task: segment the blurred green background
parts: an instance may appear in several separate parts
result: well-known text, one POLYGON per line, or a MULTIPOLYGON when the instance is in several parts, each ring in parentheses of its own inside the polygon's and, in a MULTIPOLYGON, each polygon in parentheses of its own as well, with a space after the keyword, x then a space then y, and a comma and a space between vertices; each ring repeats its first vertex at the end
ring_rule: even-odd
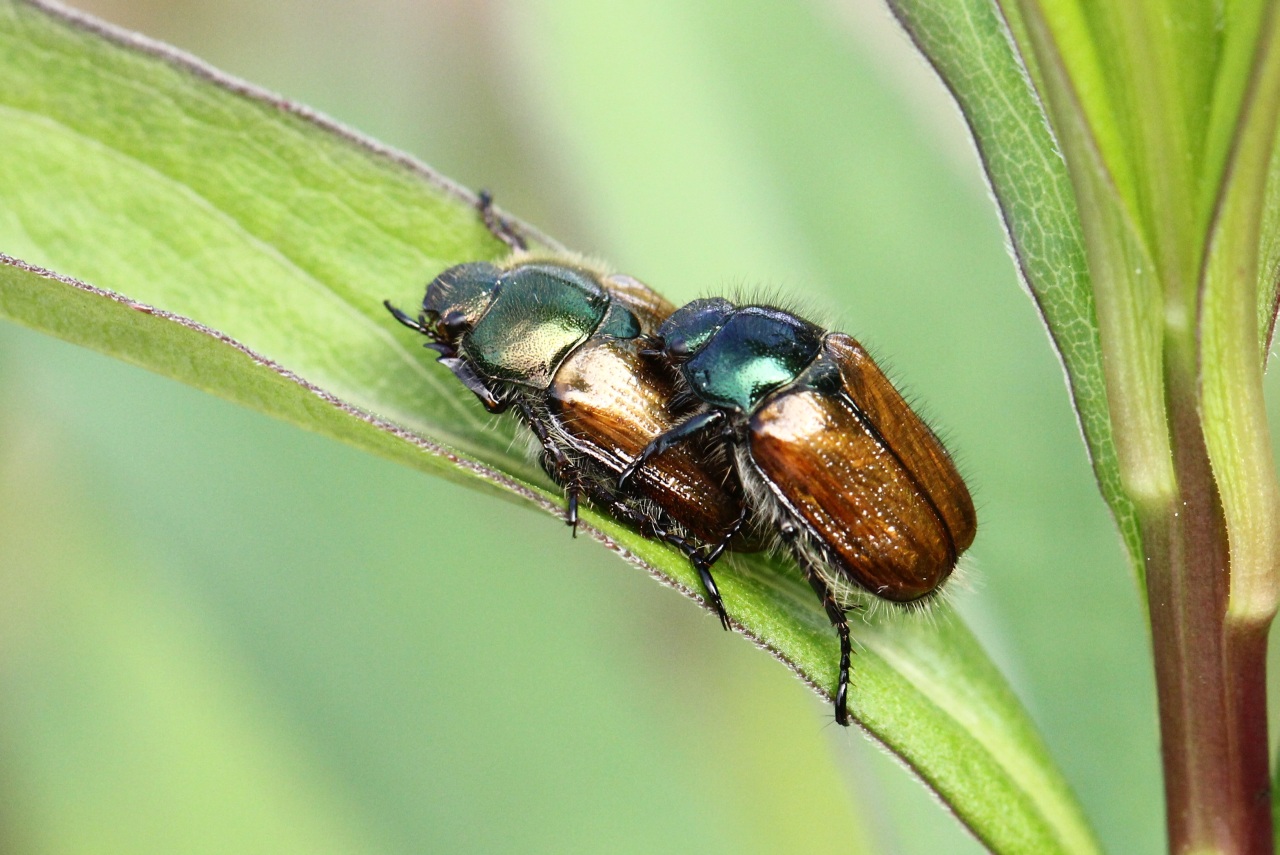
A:
MULTIPOLYGON (((828 708, 769 657, 720 630, 715 619, 551 519, 378 460, 86 351, 0 323, 0 847, 6 852, 972 852, 980 849, 916 782, 858 733, 835 728, 828 708)), ((1028 706, 1110 852, 1164 850, 1153 684, 1141 604, 1112 524, 1095 490, 1056 358, 1018 281, 959 114, 883 8, 870 0, 620 0, 299 2, 92 0, 85 10, 190 51, 220 68, 315 107, 473 187, 490 187, 503 206, 572 247, 604 257, 678 301, 713 293, 773 295, 863 339, 949 439, 973 485, 982 523, 958 603, 1028 706)))

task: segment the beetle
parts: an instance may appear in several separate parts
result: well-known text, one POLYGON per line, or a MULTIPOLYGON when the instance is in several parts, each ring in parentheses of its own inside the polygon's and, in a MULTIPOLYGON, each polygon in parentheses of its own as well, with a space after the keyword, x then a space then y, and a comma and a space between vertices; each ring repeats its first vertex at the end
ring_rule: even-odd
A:
POLYGON ((428 338, 425 345, 492 414, 512 410, 537 439, 540 465, 567 494, 566 522, 576 531, 580 496, 649 537, 675 546, 691 561, 725 630, 731 624, 710 569, 743 527, 748 513, 729 461, 690 445, 654 463, 627 490, 618 487, 618 476, 651 440, 670 430, 683 414, 671 410, 674 378, 640 355, 641 345, 675 307, 635 278, 611 273, 583 259, 531 254, 525 237, 494 213, 489 194, 481 194, 478 207, 489 230, 513 251, 505 261, 460 264, 443 271, 429 284, 416 319, 384 301, 396 321, 428 338))
POLYGON ((901 396, 861 345, 847 334, 828 331, 789 312, 766 305, 738 306, 720 297, 692 301, 666 318, 645 351, 678 373, 683 394, 697 402, 694 411, 647 445, 619 476, 621 487, 688 441, 715 434, 729 447, 753 517, 761 528, 776 532, 802 569, 839 636, 841 655, 835 705, 837 723, 848 725, 847 702, 851 648, 846 609, 867 595, 918 609, 937 593, 976 534, 976 513, 967 487, 941 441, 901 396))

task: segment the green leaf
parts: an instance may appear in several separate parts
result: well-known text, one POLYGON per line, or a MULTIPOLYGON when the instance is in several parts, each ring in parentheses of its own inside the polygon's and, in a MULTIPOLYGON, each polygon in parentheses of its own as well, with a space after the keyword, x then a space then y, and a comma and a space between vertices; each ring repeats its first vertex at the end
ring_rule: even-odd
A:
POLYGON ((1280 488, 1277 484, 1262 382, 1264 363, 1257 358, 1257 323, 1259 306, 1274 300, 1273 288, 1263 285, 1259 275, 1259 260, 1266 250, 1260 231, 1265 219, 1269 172, 1276 157, 1276 124, 1280 108, 1280 18, 1273 7, 1259 36, 1244 103, 1241 107, 1207 249, 1200 304, 1202 427, 1227 524, 1231 556, 1229 616, 1244 623, 1266 625, 1277 611, 1275 573, 1280 564, 1280 488))
MULTIPOLYGON (((1260 832, 1267 820, 1251 795, 1265 788, 1262 664, 1266 632, 1275 612, 1280 501, 1263 402, 1258 342, 1274 311, 1275 237, 1260 235, 1260 223, 1274 222, 1274 185, 1269 186, 1280 85, 1280 63, 1274 51, 1275 3, 1150 0, 1108 4, 1057 0, 977 0, 907 23, 954 88, 984 152, 1012 148, 1019 163, 1039 161, 1076 203, 1015 208, 1008 200, 1024 179, 995 165, 990 171, 1018 255, 1034 292, 1056 277, 1092 288, 1094 307, 1073 319, 1093 326, 1098 344, 1084 368, 1104 380, 1116 478, 1130 508, 1114 506, 1123 526, 1140 522, 1141 540, 1130 538, 1136 564, 1145 559, 1161 711, 1170 847, 1181 852, 1260 832), (1027 272, 1024 231, 1075 237, 1067 267, 1027 272), (1008 72, 1001 82, 991 68, 1017 68, 1024 57, 1027 68, 1023 100, 1013 109, 999 99, 1018 89, 1008 72), (1005 134, 992 119, 1018 112, 1033 131, 1005 134), (1229 571, 1230 600, 1217 601, 1229 571), (1209 479, 1200 459, 1207 449, 1213 472, 1209 479), (1224 780, 1224 786, 1196 789, 1203 780, 1224 780)), ((900 0, 911 14, 932 4, 900 0)))
POLYGON ((1272 158, 1268 172, 1262 220, 1259 253, 1257 299, 1257 323, 1260 359, 1264 364, 1268 358, 1273 339, 1280 291, 1280 150, 1272 158))
POLYGON ((162 60, 154 46, 124 50, 83 26, 54 26, 38 7, 9 3, 0 8, 0 53, 7 81, 0 99, 0 147, 8 153, 1 166, 5 252, 199 321, 254 348, 346 400, 478 455, 507 456, 510 433, 485 431, 486 421, 387 319, 384 297, 414 307, 429 276, 456 257, 491 258, 504 248, 476 225, 465 192, 427 170, 241 83, 208 84, 209 70, 162 60))
MULTIPOLYGON (((5 316, 405 463, 561 512, 558 492, 517 448, 512 420, 496 422, 385 313, 381 300, 416 305, 426 281, 449 264, 495 256, 502 249, 480 224, 471 196, 428 170, 305 111, 167 51, 38 4, 0 3, 0 65, 7 85, 0 91, 0 249, 0 310, 5 316)), ((976 835, 995 851, 1093 852, 1096 848, 1079 811, 1018 701, 959 619, 944 610, 934 626, 898 619, 858 622, 852 713, 922 777, 976 835)), ((741 629, 826 695, 834 685, 837 656, 835 637, 807 587, 788 563, 755 557, 723 567, 717 578, 741 629)), ((665 582, 693 595, 697 577, 679 555, 589 511, 584 516, 606 539, 665 582)))
POLYGON ((1037 305, 1065 367, 1070 391, 1100 488, 1119 525, 1139 580, 1143 576, 1142 547, 1134 505, 1124 492, 1113 432, 1092 283, 1072 182, 1031 81, 1044 75, 1036 63, 1028 71, 1010 38, 1009 27, 1024 29, 1020 16, 1006 24, 993 0, 965 0, 957 3, 934 0, 890 0, 896 15, 954 95, 969 125, 1008 232, 1018 269, 1037 305))
MULTIPOLYGON (((1256 297, 1258 334, 1261 360, 1264 366, 1269 356, 1280 297, 1280 147, 1274 147, 1265 178, 1257 179, 1265 181, 1265 194, 1262 204, 1257 269, 1257 282, 1256 297)), ((1244 99, 1242 94, 1238 103, 1243 104, 1244 99)))
MULTIPOLYGON (((1160 261, 1142 228, 1142 221, 1118 176, 1123 161, 1109 160, 1105 143, 1107 134, 1094 125, 1079 92, 1087 87, 1071 76, 1069 58, 1081 53, 1080 44, 1060 45, 1042 8, 1032 0, 1018 0, 1018 12, 1040 71, 1046 111, 1076 196, 1089 277, 1094 285, 1095 312, 1102 352, 1112 433, 1123 490, 1141 515, 1144 508, 1164 507, 1177 492, 1165 408, 1164 367, 1165 329, 1160 261)), ((1056 225, 1033 219, 1030 224, 1045 227, 1056 225)))

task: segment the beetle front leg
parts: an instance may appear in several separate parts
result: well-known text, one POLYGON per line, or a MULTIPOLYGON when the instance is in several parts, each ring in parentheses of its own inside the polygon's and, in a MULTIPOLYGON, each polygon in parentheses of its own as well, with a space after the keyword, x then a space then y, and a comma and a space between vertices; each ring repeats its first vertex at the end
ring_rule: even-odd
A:
POLYGON ((488 190, 481 190, 478 195, 477 206, 486 227, 492 235, 505 244, 513 251, 524 251, 528 249, 527 239, 508 221, 497 214, 493 207, 493 196, 488 190))
POLYGON ((510 406, 510 401, 505 400, 492 390, 481 376, 468 361, 455 355, 456 351, 441 343, 429 343, 424 346, 442 353, 436 361, 449 369, 462 384, 476 396, 490 413, 497 414, 505 412, 510 406))

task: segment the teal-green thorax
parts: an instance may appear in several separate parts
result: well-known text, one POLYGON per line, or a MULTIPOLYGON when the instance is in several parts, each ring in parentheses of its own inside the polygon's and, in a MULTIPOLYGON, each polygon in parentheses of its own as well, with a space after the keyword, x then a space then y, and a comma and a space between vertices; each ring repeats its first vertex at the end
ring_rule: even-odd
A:
POLYGON ((752 306, 736 308, 724 300, 707 300, 692 304, 672 315, 659 331, 668 353, 683 350, 689 355, 680 368, 692 391, 702 400, 713 406, 749 413, 768 394, 779 387, 795 382, 817 357, 822 343, 823 330, 791 314, 767 307, 752 306))
POLYGON ((590 337, 601 334, 633 339, 641 330, 632 312, 614 302, 591 275, 571 267, 548 263, 528 263, 504 271, 490 264, 463 264, 442 274, 428 292, 423 308, 441 319, 447 329, 451 324, 461 331, 459 348, 481 373, 490 377, 545 390, 565 357, 590 337))

